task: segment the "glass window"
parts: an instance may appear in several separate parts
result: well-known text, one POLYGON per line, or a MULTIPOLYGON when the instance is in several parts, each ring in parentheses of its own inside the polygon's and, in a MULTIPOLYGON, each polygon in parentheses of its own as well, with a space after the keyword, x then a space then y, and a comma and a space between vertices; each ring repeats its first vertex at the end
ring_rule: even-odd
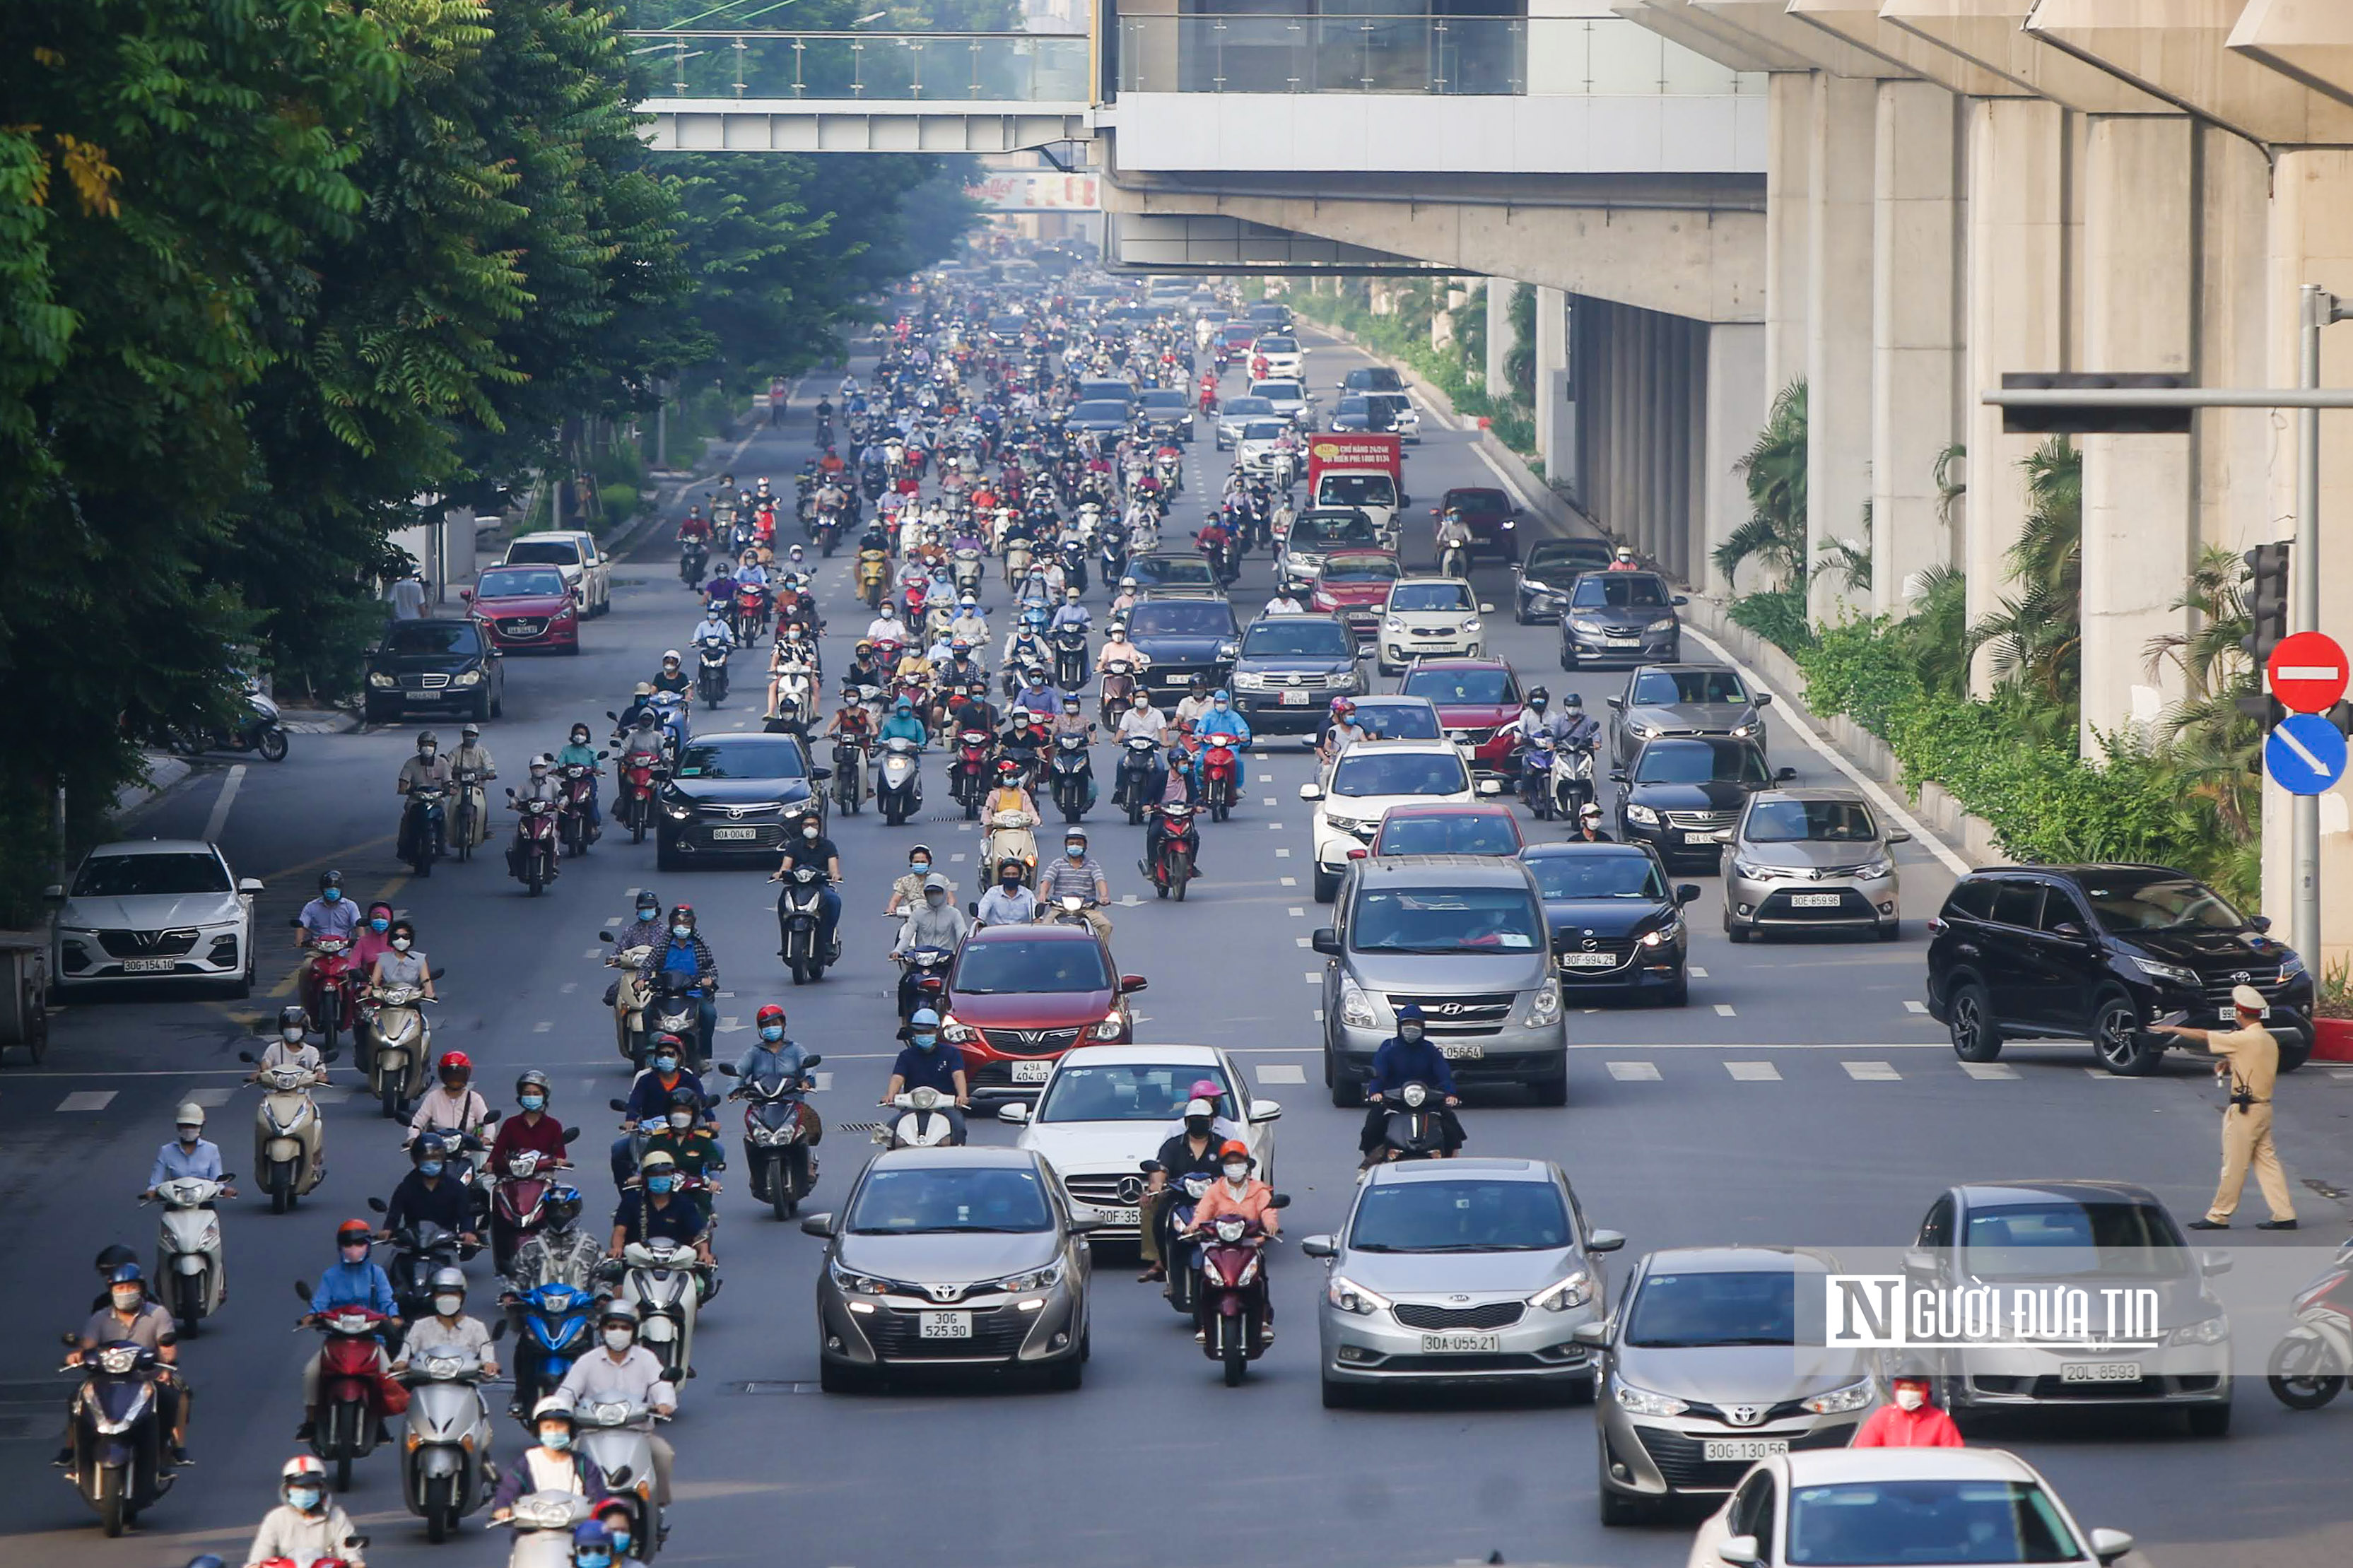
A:
POLYGON ((1378 537, 1369 517, 1360 511, 1337 515, 1304 515, 1295 521, 1290 536, 1290 547, 1309 550, 1327 550, 1338 545, 1376 543, 1378 537))
POLYGON ((1951 1197, 1947 1195, 1938 1199, 1924 1219, 1918 1237, 1917 1246, 1936 1249, 1952 1246, 1955 1205, 1951 1197))
POLYGON ((1347 1245, 1354 1251, 1399 1253, 1547 1250, 1569 1247, 1573 1235, 1566 1205, 1552 1183, 1524 1180, 1453 1180, 1381 1183, 1367 1187, 1352 1218, 1347 1245))
POLYGON ((1750 808, 1743 836, 1752 843, 1829 842, 1875 842, 1877 827, 1867 807, 1862 802, 1775 800, 1758 802, 1750 808))
POLYGON ((1605 568, 1610 558, 1610 551, 1606 542, 1597 540, 1571 540, 1542 542, 1531 547, 1524 561, 1523 574, 1560 567, 1605 568))
POLYGON ((1304 394, 1302 384, 1294 380, 1266 380, 1250 384, 1250 392, 1253 395, 1266 398, 1277 403, 1296 403, 1303 401, 1304 394))
POLYGON ((1398 563, 1394 558, 1384 555, 1336 555, 1326 560, 1320 574, 1320 581, 1325 584, 1357 584, 1393 581, 1400 575, 1398 563))
POLYGON ((1335 766, 1328 792, 1334 796, 1353 797, 1409 795, 1455 795, 1467 793, 1471 786, 1459 755, 1421 752, 1388 752, 1359 747, 1345 752, 1335 766))
MULTIPOLYGON (((1467 513, 1504 513, 1512 510, 1511 501, 1503 490, 1493 489, 1461 488, 1447 490, 1442 505, 1446 507, 1459 509, 1467 513)), ((1529 553, 1531 558, 1548 546, 1539 546, 1529 553)))
POLYGON ((1289 426, 1278 421, 1269 420, 1254 420, 1243 426, 1241 439, 1251 441, 1271 441, 1279 439, 1289 426))
POLYGON ((679 778, 722 779, 799 779, 805 775, 799 746, 783 736, 768 743, 747 738, 698 741, 691 743, 680 753, 676 773, 679 778))
POLYGON ((2187 928, 2238 931, 2247 924, 2242 915, 2206 886, 2187 878, 2169 875, 2134 882, 2113 877, 2086 888, 2095 916, 2103 928, 2116 932, 2187 928))
POLYGON ((1088 940, 968 942, 960 953, 950 987, 951 995, 1065 993, 1110 991, 1113 984, 1100 945, 1088 940))
POLYGON ((120 898, 161 895, 200 895, 229 892, 232 885, 226 868, 216 855, 190 851, 99 857, 86 859, 70 889, 71 898, 120 898))
POLYGON ((1993 903, 1989 918, 1993 922, 2031 931, 2037 928, 2043 890, 2042 884, 2029 881, 2001 881, 1994 884, 1993 903))
POLYGON ((2178 1277, 2187 1270, 2182 1237, 2163 1208, 2147 1203, 2053 1200, 1969 1210, 1963 1237, 1966 1272, 1978 1279, 2036 1279, 2072 1276, 2178 1277))
POLYGON ((478 632, 470 621, 416 620, 393 623, 388 628, 382 647, 385 652, 400 655, 434 655, 471 656, 480 654, 481 647, 478 632))
POLYGON ((1890 1480, 1795 1487, 1790 1498, 1786 1562, 1807 1568, 1844 1568, 1911 1563, 1950 1564, 2016 1564, 2082 1562, 2086 1555, 2050 1497, 2031 1482, 1989 1480, 1890 1480))
POLYGON ((2045 888, 2045 894, 2038 922, 2038 929, 2047 932, 2054 931, 2062 925, 2072 926, 2079 935, 2090 930, 2085 917, 2072 893, 2063 887, 2050 886, 2045 888))
POLYGON ((1070 418, 1079 422, 1125 421, 1130 412, 1125 402, 1108 399, 1098 399, 1082 402, 1073 408, 1070 418))
MULTIPOLYGON (((1235 635, 1230 607, 1221 600, 1155 600, 1136 606, 1130 616, 1131 640, 1140 640, 1151 636, 1229 637, 1235 635)), ((1180 577, 1169 574, 1155 580, 1161 583, 1182 581, 1180 577)))
MULTIPOLYGON (((1206 1078, 1223 1083, 1223 1072, 1198 1065, 1121 1064, 1098 1066, 1064 1066, 1055 1075, 1034 1120, 1043 1122, 1130 1121, 1168 1122, 1181 1118, 1192 1085, 1206 1078)), ((1234 1115, 1230 1088, 1219 1099, 1219 1115, 1234 1115)))
POLYGON ((525 538, 511 543, 505 561, 511 564, 542 563, 562 565, 581 563, 579 542, 568 540, 535 540, 525 538))
POLYGON ((1223 413, 1230 418, 1271 415, 1274 411, 1271 401, 1262 396, 1243 395, 1225 400, 1222 408, 1223 413))
POLYGON ((1514 856, 1523 846, 1509 813, 1482 811, 1392 816, 1385 820, 1373 852, 1379 855, 1453 854, 1514 856))
POLYGON ((1654 1273, 1645 1278, 1631 1307, 1624 1343, 1636 1348, 1659 1349, 1796 1344, 1797 1287, 1794 1273, 1768 1270, 1688 1273, 1654 1273))
POLYGON ((1352 661, 1356 652, 1353 634, 1337 622, 1297 616, 1280 616, 1256 622, 1249 630, 1241 647, 1242 658, 1313 657, 1352 661))
POLYGON ((1181 413, 1187 407, 1187 398, 1181 391, 1159 389, 1149 389, 1140 395, 1141 406, 1153 411, 1181 413))
POLYGON ((1981 920, 1990 920, 1993 908, 1996 884, 1989 879, 1965 880, 1957 885, 1946 904, 1943 912, 1946 917, 1981 920))
POLYGON ((1546 929, 1539 912, 1525 892, 1507 888, 1433 889, 1367 889, 1359 894, 1350 917, 1350 943, 1353 951, 1416 953, 1502 953, 1532 951, 1545 945, 1546 929))
POLYGON ((1430 611, 1475 612, 1475 604, 1467 586, 1461 583, 1450 581, 1441 583, 1402 583, 1392 592, 1388 606, 1394 611, 1420 612, 1430 611))
POLYGON ((1632 702, 1648 705, 1707 704, 1736 704, 1747 702, 1749 697, 1736 674, 1729 669, 1668 670, 1651 669, 1643 671, 1635 681, 1632 702))
POLYGON ((1437 740, 1441 731, 1435 710, 1425 702, 1382 701, 1375 700, 1358 700, 1355 716, 1359 726, 1374 738, 1395 740, 1437 740))
POLYGON ((1635 784, 1681 784, 1731 783, 1760 787, 1770 781, 1760 754, 1746 742, 1699 740, 1651 743, 1641 752, 1633 777, 1635 784))
POLYGON ((967 1232, 1043 1232, 1052 1228, 1051 1210, 1034 1169, 1005 1167, 952 1167, 875 1170, 861 1183, 846 1221, 847 1231, 861 1235, 907 1235, 967 1232))
POLYGON ((550 570, 496 570, 484 573, 477 587, 477 599, 532 596, 560 596, 567 592, 560 572, 550 570))
POLYGON ((1401 694, 1423 697, 1440 706, 1516 706, 1521 700, 1512 672, 1504 668, 1474 666, 1426 668, 1415 670, 1400 687, 1401 694))
POLYGON ((1259 352, 1269 353, 1288 353, 1299 352, 1296 339, 1286 336, 1270 334, 1258 339, 1255 346, 1259 352))
POLYGON ((1342 472, 1324 474, 1318 480, 1314 500, 1318 506, 1356 507, 1368 506, 1394 507, 1397 503, 1395 484, 1388 473, 1342 472))
POLYGON ((1572 591, 1572 606, 1582 608, 1643 609, 1670 607, 1670 597, 1661 578, 1639 573, 1588 573, 1578 578, 1572 591))
POLYGON ((1536 879, 1543 897, 1548 901, 1607 899, 1664 901, 1667 889, 1655 864, 1646 854, 1609 853, 1600 855, 1560 854, 1530 857, 1525 859, 1536 879))

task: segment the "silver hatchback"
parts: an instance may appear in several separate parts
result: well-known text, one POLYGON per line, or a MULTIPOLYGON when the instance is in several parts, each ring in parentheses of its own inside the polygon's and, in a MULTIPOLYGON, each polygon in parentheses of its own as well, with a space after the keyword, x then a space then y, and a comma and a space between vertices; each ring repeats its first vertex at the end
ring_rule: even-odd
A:
POLYGON ((1588 1227, 1575 1194, 1558 1166, 1535 1159, 1460 1158, 1377 1165, 1365 1179, 1342 1232, 1305 1238, 1302 1253, 1327 1260, 1328 1278, 1318 1316, 1323 1401, 1327 1408, 1345 1405, 1368 1388, 1388 1384, 1461 1384, 1518 1381, 1564 1384, 1574 1394, 1591 1390, 1593 1356, 1577 1331, 1599 1321, 1608 1285, 1599 1256, 1623 1247, 1621 1235, 1588 1227))
POLYGON ((1831 789, 1775 789, 1752 795, 1728 837, 1723 876, 1724 929, 1735 943, 1746 942, 1757 931, 1868 931, 1891 942, 1901 934, 1900 879, 1891 847, 1912 837, 1890 827, 1858 794, 1831 789))

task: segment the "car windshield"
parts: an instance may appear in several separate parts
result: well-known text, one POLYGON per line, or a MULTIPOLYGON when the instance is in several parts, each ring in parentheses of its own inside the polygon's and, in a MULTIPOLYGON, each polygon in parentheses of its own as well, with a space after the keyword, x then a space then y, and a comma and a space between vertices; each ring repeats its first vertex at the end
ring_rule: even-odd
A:
POLYGON ((1034 1169, 998 1167, 902 1168, 872 1171, 860 1185, 845 1222, 846 1232, 856 1235, 908 1235, 971 1232, 1039 1233, 1053 1228, 1052 1212, 1034 1169))
POLYGON ((1092 941, 1050 940, 1009 940, 969 942, 962 950, 950 988, 953 995, 1105 992, 1113 988, 1102 947, 1092 941))
POLYGON ((1529 575, 1546 574, 1556 577, 1575 573, 1596 570, 1606 566, 1609 557, 1608 547, 1599 542, 1574 541, 1541 543, 1531 548, 1523 563, 1523 573, 1529 575))
POLYGON ((1095 422, 1103 421, 1124 422, 1128 416, 1128 407, 1124 402, 1107 399, 1082 401, 1072 410, 1071 418, 1082 422, 1095 422))
POLYGON ((1354 951, 1417 953, 1493 953, 1533 951, 1542 945, 1546 927, 1538 910, 1525 890, 1505 887, 1455 889, 1368 889, 1360 895, 1351 916, 1350 942, 1354 951))
POLYGON ((680 752, 675 775, 681 779, 799 779, 805 775, 799 747, 783 736, 765 742, 747 738, 699 741, 689 744, 680 752))
POLYGON ((1271 334, 1262 336, 1257 340, 1255 346, 1259 352, 1269 353, 1288 353, 1297 352, 1299 346, 1295 339, 1287 336, 1271 334))
POLYGON ((1776 1270, 1740 1270, 1717 1272, 1655 1272, 1643 1279, 1628 1317, 1624 1343, 1642 1349, 1795 1345, 1797 1331, 1797 1289, 1794 1273, 1776 1270))
POLYGON ((1874 842, 1878 830, 1868 808, 1862 802, 1780 800, 1757 803, 1749 812, 1745 830, 1746 839, 1754 843, 1826 842, 1874 842))
POLYGON ((460 621, 416 620, 393 623, 387 629, 382 650, 399 655, 443 655, 470 656, 480 653, 479 636, 471 624, 460 621))
POLYGON ((1751 745, 1733 742, 1683 741, 1654 743, 1645 748, 1637 763, 1632 781, 1637 784, 1690 784, 1725 783, 1761 786, 1769 781, 1762 757, 1751 745))
POLYGON ((1400 687, 1401 694, 1423 697, 1440 706, 1515 706, 1520 700, 1514 678, 1508 669, 1475 667, 1462 668, 1440 667, 1418 669, 1410 674, 1400 687))
POLYGON ((2047 1201, 1969 1210, 1964 1236, 1966 1272, 1978 1279, 2042 1279, 2064 1276, 2175 1277, 2188 1270, 2183 1241, 2166 1211, 2152 1204, 2126 1201, 2047 1201))
POLYGON ((1229 325, 1223 329, 1224 341, 1230 346, 1247 343, 1256 337, 1258 329, 1255 325, 1244 322, 1229 325))
POLYGON ((1395 752, 1353 747, 1335 764, 1328 793, 1343 798, 1410 795, 1459 795, 1467 793, 1471 786, 1460 757, 1452 752, 1395 752))
POLYGON ((1324 584, 1359 584, 1394 581, 1399 574, 1398 563, 1394 558, 1384 555, 1343 555, 1327 559, 1321 572, 1321 581, 1324 584))
POLYGON ((2187 878, 2169 877, 2131 884, 2115 883, 2101 886, 2097 879, 2087 879, 2084 889, 2101 925, 2111 932, 2125 932, 2175 929, 2243 930, 2247 923, 2243 916, 2210 889, 2187 878))
POLYGON ((1435 710, 1424 702, 1358 701, 1355 715, 1357 723, 1372 737, 1392 740, 1437 740, 1442 732, 1435 710))
POLYGON ((1664 883, 1656 866, 1646 854, 1610 852, 1599 854, 1556 854, 1531 857, 1526 859, 1546 900, 1612 900, 1662 901, 1666 896, 1664 883))
POLYGON ((1567 1205, 1551 1182, 1529 1180, 1459 1179, 1374 1184, 1366 1190, 1351 1220, 1347 1245, 1351 1250, 1388 1253, 1553 1250, 1571 1246, 1572 1230, 1567 1205))
POLYGON ((219 858, 208 853, 191 851, 93 857, 84 862, 70 890, 73 898, 118 898, 141 896, 225 893, 232 889, 228 875, 219 858))
POLYGON ((1288 426, 1275 420, 1255 420, 1243 426, 1241 439, 1252 441, 1271 441, 1279 439, 1288 426))
POLYGON ((1393 611, 1414 612, 1471 612, 1476 607, 1468 587, 1458 582, 1437 583, 1401 583, 1391 594, 1388 607, 1393 611))
MULTIPOLYGON (((1065 1065, 1055 1074, 1033 1120, 1039 1122, 1108 1121, 1172 1122, 1181 1118, 1194 1084, 1205 1079, 1224 1082, 1222 1070, 1196 1064, 1065 1065)), ((1229 1087, 1218 1097, 1219 1114, 1231 1118, 1235 1110, 1229 1087)))
MULTIPOLYGON (((1447 490, 1443 504, 1446 508, 1459 510, 1468 514, 1505 513, 1513 510, 1508 498, 1500 489, 1470 488, 1447 490)), ((1539 546, 1530 552, 1530 559, 1534 558, 1546 547, 1539 546)))
POLYGON ((1187 407, 1187 398, 1182 392, 1172 390, 1152 389, 1142 392, 1139 401, 1143 407, 1157 412, 1183 413, 1187 407))
POLYGON ((1345 378, 1345 384, 1352 389, 1380 390, 1395 390, 1402 384, 1397 371, 1383 367, 1368 367, 1351 371, 1345 378))
POLYGON ((534 541, 526 539, 517 541, 510 545, 506 558, 508 564, 543 563, 561 565, 580 563, 580 554, 578 543, 573 541, 534 541))
POLYGON ((1271 415, 1274 411, 1272 402, 1264 396, 1242 395, 1226 400, 1223 405, 1223 413, 1230 419, 1239 419, 1248 416, 1271 415))
POLYGON ((1515 856, 1523 845, 1507 812, 1479 811, 1393 816, 1384 821, 1374 852, 1380 855, 1458 854, 1515 856))
POLYGON ((1644 574, 1610 573, 1589 573, 1578 578, 1572 591, 1572 605, 1582 608, 1622 608, 1643 609, 1670 607, 1670 598, 1661 579, 1644 574))
POLYGON ((1241 658, 1320 658, 1347 661, 1355 658, 1356 646, 1352 633, 1336 622, 1283 616, 1256 623, 1250 629, 1241 647, 1241 658))
MULTIPOLYGON (((1232 635, 1232 614, 1224 602, 1209 600, 1154 601, 1136 606, 1130 616, 1131 638, 1139 640, 1151 636, 1229 637, 1232 635)), ((1159 578, 1164 583, 1181 580, 1171 574, 1159 578)))
POLYGON ((2052 1500, 2032 1482, 1994 1479, 1890 1479, 1793 1487, 1790 1495, 1785 1562, 1806 1568, 1848 1568, 1914 1563, 1947 1564, 2021 1564, 2084 1562, 2087 1556, 2052 1500))
POLYGON ((1002 333, 1018 333, 1022 330, 1025 323, 1023 317, 1017 315, 1002 315, 991 319, 989 325, 991 331, 1002 333))
POLYGON ((477 597, 483 598, 562 595, 565 591, 561 573, 552 570, 504 570, 485 573, 478 584, 477 597))
POLYGON ((1340 399, 1335 410, 1335 417, 1365 417, 1368 412, 1369 405, 1364 395, 1348 395, 1340 399))
MULTIPOLYGON (((1135 576, 1141 584, 1160 585, 1213 585, 1210 568, 1205 561, 1176 557, 1145 556, 1136 558, 1131 563, 1129 574, 1135 576)), ((1140 608, 1130 616, 1132 630, 1135 627, 1140 608)))
POLYGON ((1728 669, 1662 670, 1646 670, 1636 679, 1632 702, 1646 705, 1706 704, 1737 704, 1748 701, 1747 692, 1736 674, 1728 669))
POLYGON ((1377 534, 1369 518, 1361 512, 1335 516, 1303 516, 1295 521, 1290 536, 1290 547, 1314 550, 1346 544, 1370 544, 1377 542, 1377 534))
POLYGON ((1318 480, 1314 500, 1318 506, 1356 506, 1377 505, 1388 507, 1396 505, 1396 486, 1387 473, 1337 473, 1324 475, 1318 480))

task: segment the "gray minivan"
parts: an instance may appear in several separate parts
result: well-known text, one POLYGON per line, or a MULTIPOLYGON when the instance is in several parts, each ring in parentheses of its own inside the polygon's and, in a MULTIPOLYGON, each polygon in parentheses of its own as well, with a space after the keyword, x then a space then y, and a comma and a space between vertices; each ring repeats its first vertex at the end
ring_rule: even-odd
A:
POLYGON ((1324 1076, 1335 1106, 1361 1106, 1375 1052, 1395 1031, 1397 1007, 1414 1002, 1424 1009, 1427 1037, 1443 1052, 1461 1088, 1514 1084, 1530 1089, 1540 1104, 1558 1107, 1567 1100, 1566 1030, 1539 889, 1527 867, 1517 859, 1448 855, 1370 858, 1351 862, 1335 903, 1335 925, 1314 931, 1311 945, 1327 958, 1324 979, 1324 1076))

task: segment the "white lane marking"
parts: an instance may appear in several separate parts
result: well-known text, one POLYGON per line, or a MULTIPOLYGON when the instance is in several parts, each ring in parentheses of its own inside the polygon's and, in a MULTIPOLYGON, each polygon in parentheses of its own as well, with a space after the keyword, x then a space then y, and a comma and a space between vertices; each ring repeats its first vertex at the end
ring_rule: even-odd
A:
POLYGON ((1263 798, 1263 804, 1270 806, 1279 805, 1278 797, 1269 796, 1263 798))
POLYGON ((2090 1078, 2095 1080, 2144 1083, 2158 1081, 2155 1077, 2135 1078, 2110 1073, 2105 1068, 2085 1068, 2081 1069, 2090 1078))
POLYGON ((603 923, 607 929, 617 929, 624 923, 622 917, 615 916, 607 919, 603 923))
POLYGON ((832 1088, 833 1073, 823 1070, 816 1070, 808 1074, 813 1089, 819 1092, 828 1091, 832 1088))
POLYGON ((719 1020, 716 1026, 716 1032, 724 1033, 739 1032, 748 1026, 741 1022, 737 1016, 723 1016, 719 1020))
POLYGON ((578 982, 566 982, 559 987, 560 993, 567 994, 576 992, 578 988, 578 982))
MULTIPOLYGON (((1277 847, 1274 852, 1277 858, 1290 858, 1290 849, 1286 847, 1277 847)), ((1293 879, 1287 878, 1283 879, 1285 885, 1295 885, 1293 879)))
POLYGON ((1293 918, 1304 918, 1306 912, 1303 907, 1287 907, 1287 915, 1293 918))
MULTIPOLYGON (((1285 887, 1297 887, 1297 879, 1292 877, 1282 877, 1279 884, 1285 887)), ((1283 852, 1278 850, 1279 855, 1283 852)))
POLYGON ((1312 938, 1300 937, 1294 939, 1295 946, 1303 949, 1310 948, 1312 944, 1312 938))
POLYGON ((191 1091, 186 1098, 191 1101, 204 1107, 214 1108, 227 1103, 237 1091, 229 1088, 208 1088, 191 1091))
POLYGON ((1312 984, 1319 984, 1324 977, 1321 971, 1312 970, 1303 973, 1303 977, 1305 983, 1312 984))
POLYGON ((970 833, 975 831, 975 824, 968 822, 961 822, 956 825, 956 831, 963 833, 970 833))
POLYGON ((214 841, 219 837, 247 772, 246 764, 235 764, 227 771, 215 805, 207 819, 202 837, 206 841, 214 841))
POLYGON ((1285 1085, 1303 1084, 1306 1081, 1303 1068, 1296 1065, 1270 1063, 1255 1065, 1255 1076, 1261 1085, 1285 1085))
MULTIPOLYGON (((1972 869, 1968 863, 1928 830, 1898 804, 1877 782, 1868 777, 1803 723, 1793 721, 1783 725, 1848 779, 1883 812, 1908 831, 1957 878, 1972 869)), ((1685 631, 1735 669, 1753 689, 1769 689, 1769 685, 1714 639, 1686 624, 1685 631)))
POLYGON ((584 953, 584 957, 594 959, 604 955, 604 950, 601 946, 586 949, 584 953))
POLYGON ((57 1108, 59 1112, 98 1111, 104 1110, 120 1091, 111 1090, 81 1090, 69 1093, 57 1108))
POLYGON ((311 1090, 311 1096, 314 1102, 320 1104, 340 1104, 352 1099, 354 1091, 349 1087, 328 1085, 316 1088, 311 1090))
POLYGON ((1959 1066, 1971 1079, 1984 1081, 2005 1080, 2017 1080, 2021 1076, 2013 1066, 2004 1063, 1986 1063, 1960 1062, 1959 1066))
POLYGON ((1736 1016, 1735 1007, 1729 1004, 1717 1003, 1714 1005, 1714 1011, 1718 1016, 1730 1017, 1736 1016))
POLYGON ((1770 1062, 1754 1061, 1728 1061, 1724 1064, 1728 1073, 1734 1079, 1741 1081, 1778 1081, 1781 1076, 1777 1067, 1770 1062))
POLYGON ((967 859, 965 852, 954 852, 950 858, 952 863, 963 863, 967 859))
POLYGON ((1137 907, 1141 905, 1142 901, 1138 896, 1134 894, 1123 895, 1117 901, 1122 907, 1137 907))
POLYGON ((1319 1008, 1313 1010, 1314 1020, 1321 1024, 1324 1019, 1324 1011, 1319 1008))
POLYGON ((1850 1060, 1841 1064, 1851 1079, 1860 1081, 1890 1081, 1900 1080, 1902 1075, 1889 1063, 1882 1061, 1864 1061, 1850 1060))
POLYGON ((551 1033, 553 1026, 552 1021, 542 1020, 533 1025, 533 1032, 536 1034, 551 1033))
POLYGON ((1691 979, 1708 979, 1708 971, 1704 968, 1694 964, 1687 967, 1687 976, 1691 979))
POLYGON ((1644 1061, 1611 1061, 1607 1065, 1612 1078, 1620 1081, 1660 1081, 1662 1074, 1655 1064, 1644 1061))
POLYGON ((1928 1011, 1924 1002, 1914 999, 1905 999, 1904 1005, 1907 1013, 1916 1015, 1926 1015, 1928 1011))

